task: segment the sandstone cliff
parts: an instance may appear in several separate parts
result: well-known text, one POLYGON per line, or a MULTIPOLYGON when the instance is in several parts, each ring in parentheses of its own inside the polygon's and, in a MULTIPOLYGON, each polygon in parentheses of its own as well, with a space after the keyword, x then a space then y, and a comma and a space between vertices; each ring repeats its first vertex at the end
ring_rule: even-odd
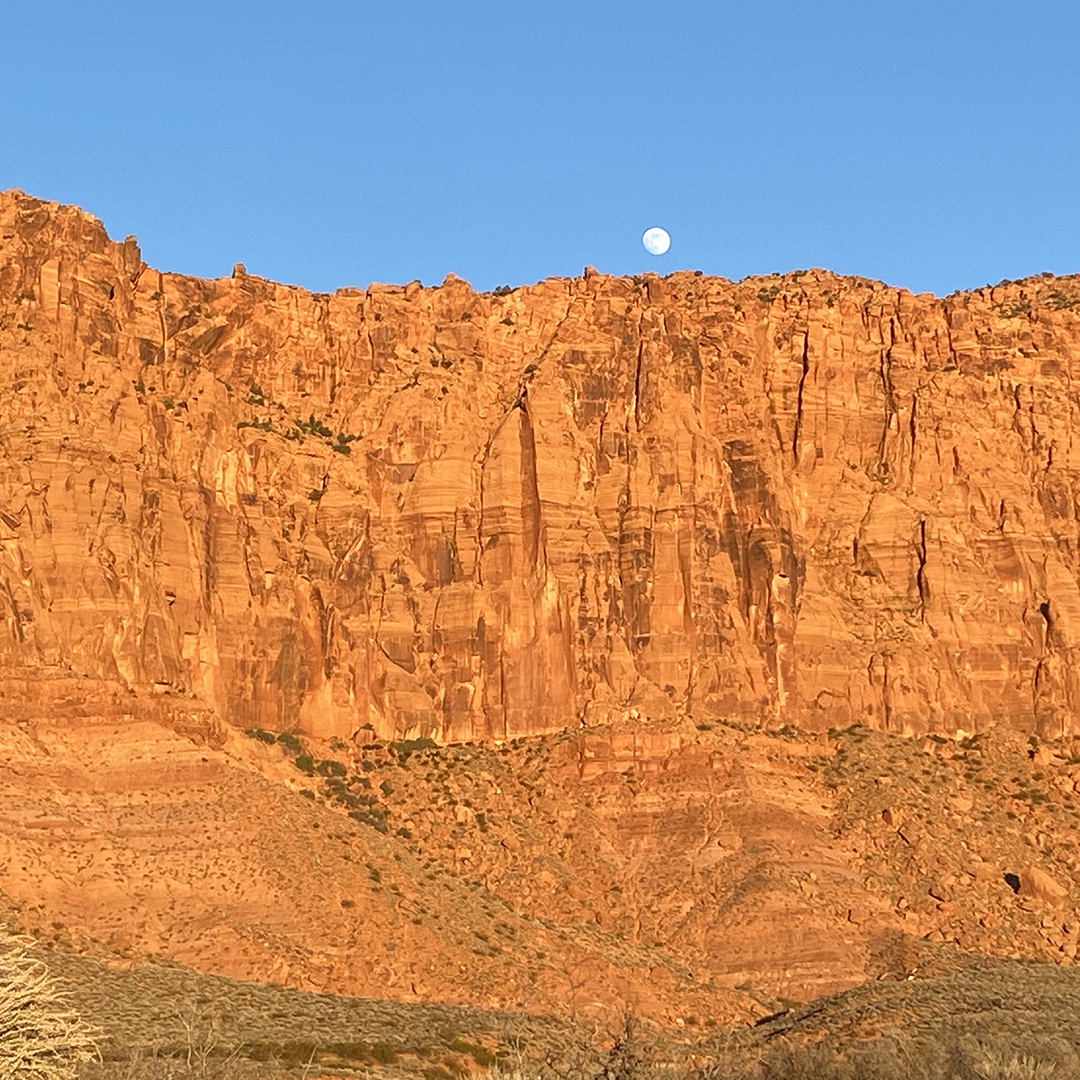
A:
POLYGON ((691 716, 823 730, 858 723, 900 732, 977 732, 996 722, 1053 737, 1078 730, 1080 614, 1078 531, 1080 279, 1042 277, 940 299, 817 271, 733 283, 694 275, 553 279, 493 296, 450 277, 439 288, 379 286, 320 296, 246 275, 208 281, 148 269, 133 238, 115 244, 88 214, 10 191, 0 198, 0 664, 37 686, 56 674, 84 676, 141 693, 156 689, 174 712, 209 708, 232 725, 348 736, 369 724, 382 737, 503 738, 628 717, 691 716))

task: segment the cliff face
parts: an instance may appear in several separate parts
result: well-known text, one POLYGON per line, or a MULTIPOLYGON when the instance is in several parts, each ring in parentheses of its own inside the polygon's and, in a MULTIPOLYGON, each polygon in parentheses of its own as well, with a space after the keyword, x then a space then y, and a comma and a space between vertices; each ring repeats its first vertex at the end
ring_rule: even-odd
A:
POLYGON ((976 732, 995 722, 1050 736, 1080 730, 1080 555, 1078 543, 1080 279, 1037 278, 940 299, 817 271, 734 283, 696 276, 552 279, 502 295, 476 294, 461 280, 314 295, 244 274, 209 282, 148 269, 133 239, 117 244, 84 212, 7 192, 0 204, 0 664, 33 682, 60 670, 209 707, 233 725, 346 736, 369 723, 381 736, 508 737, 619 718, 675 715, 823 729, 859 723, 902 732, 976 732))

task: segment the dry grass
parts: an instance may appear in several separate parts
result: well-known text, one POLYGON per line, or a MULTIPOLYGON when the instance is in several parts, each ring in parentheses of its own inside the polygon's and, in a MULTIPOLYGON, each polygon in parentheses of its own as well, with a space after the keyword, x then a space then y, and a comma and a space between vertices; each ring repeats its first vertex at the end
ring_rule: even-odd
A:
POLYGON ((1080 1080, 1080 972, 1055 965, 985 959, 954 961, 953 970, 932 978, 875 982, 786 1011, 750 1029, 728 1029, 707 1047, 711 1063, 702 1070, 702 1080, 1051 1080, 1080 1080))
MULTIPOLYGON (((981 960, 931 979, 873 983, 787 1011, 753 1027, 731 1028, 679 1045, 655 1029, 628 1019, 613 1033, 576 1028, 559 1021, 519 1014, 335 997, 200 975, 180 968, 147 966, 116 972, 85 958, 54 956, 55 965, 74 995, 104 1028, 103 1060, 82 1064, 79 1080, 241 1080, 363 1076, 397 1080, 457 1080, 472 1075, 494 1080, 1080 1080, 1080 973, 1053 965, 981 960)), ((67 1074, 10 1073, 36 1080, 54 1080, 67 1074)))
POLYGON ((143 963, 131 968, 111 967, 97 960, 38 948, 38 959, 46 961, 70 996, 71 1003, 101 1028, 101 1062, 82 1071, 83 1080, 245 1080, 249 1077, 320 1076, 325 1070, 340 1075, 369 1075, 450 1080, 514 1060, 529 1068, 545 1061, 567 1061, 592 1035, 564 1020, 521 1013, 491 1011, 432 1003, 409 1003, 316 993, 203 974, 177 965, 143 963))

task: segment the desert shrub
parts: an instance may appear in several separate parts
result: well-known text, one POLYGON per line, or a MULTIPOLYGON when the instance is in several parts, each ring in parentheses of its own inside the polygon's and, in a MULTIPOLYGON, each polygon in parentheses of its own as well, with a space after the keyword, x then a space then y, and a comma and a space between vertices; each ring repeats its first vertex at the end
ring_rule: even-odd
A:
POLYGON ((7 943, 0 952, 0 1080, 65 1080, 75 1076, 79 1065, 96 1057, 95 1033, 67 1004, 65 996, 42 963, 19 946, 7 943))
POLYGON ((286 747, 287 750, 294 754, 298 754, 302 752, 302 744, 295 734, 287 732, 282 732, 276 736, 276 741, 286 747))
POLYGON ((389 831, 386 821, 387 811, 376 808, 369 809, 357 809, 349 811, 349 816, 359 823, 368 825, 381 833, 385 834, 389 831))
POLYGON ((986 1051, 974 1057, 973 1067, 980 1080, 1044 1080, 1056 1074, 1058 1065, 1054 1062, 1042 1060, 1026 1055, 1008 1055, 992 1051, 986 1051))
POLYGON ((399 758, 403 763, 413 753, 437 748, 437 744, 432 739, 425 737, 414 739, 408 739, 390 743, 390 748, 398 754, 399 758))
POLYGON ((297 429, 306 434, 326 438, 330 438, 333 434, 332 430, 316 418, 312 413, 307 421, 301 420, 292 420, 297 429))
POLYGON ((458 1037, 447 1043, 449 1049, 456 1052, 469 1055, 481 1068, 491 1068, 497 1064, 496 1055, 483 1045, 458 1037))

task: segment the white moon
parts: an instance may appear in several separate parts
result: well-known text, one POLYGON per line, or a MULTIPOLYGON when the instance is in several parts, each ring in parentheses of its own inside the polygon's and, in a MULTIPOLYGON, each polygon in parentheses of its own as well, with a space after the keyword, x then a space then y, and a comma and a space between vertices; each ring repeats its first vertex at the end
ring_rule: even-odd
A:
POLYGON ((662 255, 667 252, 670 246, 670 236, 663 228, 653 227, 646 230, 642 237, 642 244, 647 251, 654 255, 662 255))

